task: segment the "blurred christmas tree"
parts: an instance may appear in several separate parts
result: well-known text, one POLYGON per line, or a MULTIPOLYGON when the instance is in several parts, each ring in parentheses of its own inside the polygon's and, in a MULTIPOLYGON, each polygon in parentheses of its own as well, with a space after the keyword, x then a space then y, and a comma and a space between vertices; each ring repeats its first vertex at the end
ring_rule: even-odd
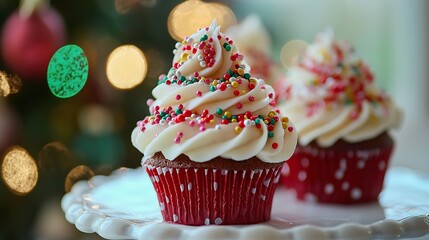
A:
MULTIPOLYGON (((64 21, 66 39, 64 44, 76 44, 84 50, 89 62, 89 76, 86 85, 80 93, 69 99, 56 98, 48 89, 45 76, 21 75, 22 86, 18 93, 0 98, 0 125, 14 134, 0 133, 0 155, 4 155, 9 147, 13 145, 23 146, 35 160, 40 168, 38 182, 33 191, 24 196, 18 196, 8 190, 2 182, 0 189, 0 211, 3 215, 0 219, 0 239, 36 239, 35 232, 41 234, 39 229, 34 228, 35 220, 40 214, 41 206, 52 197, 60 198, 64 193, 64 184, 67 173, 74 167, 82 164, 91 167, 96 174, 108 173, 119 166, 136 167, 140 165, 141 154, 130 145, 130 135, 136 121, 147 114, 146 99, 151 97, 151 89, 155 86, 159 74, 168 71, 171 49, 175 42, 168 34, 167 19, 169 11, 181 1, 162 1, 152 0, 130 1, 107 1, 103 0, 91 1, 78 0, 74 1, 53 1, 49 3, 64 21), (106 78, 105 69, 106 60, 110 52, 118 46, 124 44, 133 44, 140 48, 144 53, 148 62, 148 73, 144 82, 135 88, 128 90, 119 90, 110 85, 106 78)), ((18 1, 0 1, 0 22, 2 27, 13 12, 20 7, 18 1)), ((0 70, 13 74, 15 69, 7 59, 0 58, 0 70)), ((64 236, 64 239, 76 239, 76 236, 64 236)), ((22 56, 13 56, 19 59, 22 56)))

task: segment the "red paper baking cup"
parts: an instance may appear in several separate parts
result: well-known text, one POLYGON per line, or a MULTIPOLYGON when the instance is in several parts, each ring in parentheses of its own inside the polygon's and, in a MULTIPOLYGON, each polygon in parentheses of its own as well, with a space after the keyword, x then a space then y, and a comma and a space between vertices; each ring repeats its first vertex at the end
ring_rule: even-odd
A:
POLYGON ((281 166, 269 169, 257 170, 232 170, 220 169, 186 168, 154 167, 148 164, 144 165, 156 191, 164 221, 174 223, 190 225, 205 225, 214 224, 218 225, 241 224, 248 224, 268 221, 270 217, 273 197, 276 185, 280 177, 281 166))
POLYGON ((281 175, 281 181, 284 186, 295 191, 298 199, 307 201, 328 203, 347 204, 363 203, 377 200, 378 196, 382 189, 385 174, 393 148, 393 141, 387 134, 381 136, 379 141, 373 141, 360 144, 343 143, 327 148, 323 148, 314 143, 307 146, 302 146, 298 145, 293 156, 285 163, 281 175))

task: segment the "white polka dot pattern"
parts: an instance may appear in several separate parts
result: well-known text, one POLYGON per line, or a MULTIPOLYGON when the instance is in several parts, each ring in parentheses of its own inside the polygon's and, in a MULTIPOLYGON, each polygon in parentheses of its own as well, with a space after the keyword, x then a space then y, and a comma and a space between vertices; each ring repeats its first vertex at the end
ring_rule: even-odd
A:
POLYGON ((189 169, 178 169, 155 167, 149 165, 145 165, 147 172, 151 179, 158 179, 158 181, 152 181, 159 200, 163 202, 161 212, 165 221, 170 222, 193 225, 228 224, 244 224, 267 221, 270 216, 273 197, 276 185, 280 177, 281 167, 277 167, 269 169, 250 170, 202 169, 195 168, 189 169))
POLYGON ((298 145, 295 154, 287 162, 287 170, 282 170, 281 180, 288 188, 296 191, 297 198, 308 201, 314 201, 328 203, 363 203, 377 200, 378 195, 382 189, 384 176, 393 147, 389 145, 389 138, 387 134, 382 140, 387 142, 387 147, 374 144, 367 148, 352 149, 328 148, 318 147, 314 145, 302 146, 298 145))

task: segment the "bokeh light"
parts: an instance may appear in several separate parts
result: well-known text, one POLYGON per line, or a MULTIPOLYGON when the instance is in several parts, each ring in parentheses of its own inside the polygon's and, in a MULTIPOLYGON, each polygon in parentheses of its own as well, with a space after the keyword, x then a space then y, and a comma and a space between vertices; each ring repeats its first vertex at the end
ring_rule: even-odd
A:
POLYGON ((115 8, 117 12, 122 14, 126 13, 131 9, 139 4, 139 0, 115 0, 115 8))
POLYGON ((118 47, 111 52, 108 58, 106 66, 106 74, 109 81, 113 86, 119 89, 130 89, 142 83, 147 73, 147 62, 145 56, 141 50, 137 47, 132 45, 124 45, 119 47, 118 47))
POLYGON ((291 40, 286 43, 282 48, 280 54, 280 60, 284 67, 290 67, 295 60, 305 49, 308 45, 309 44, 304 41, 300 40, 291 40))
POLYGON ((219 26, 221 26, 224 30, 237 23, 236 17, 230 8, 223 4, 219 3, 206 3, 199 0, 188 0, 176 6, 170 13, 168 19, 168 31, 173 38, 178 41, 182 41, 186 37, 196 32, 198 29, 209 26, 214 19, 216 19, 219 26))
POLYGON ((86 83, 88 75, 88 61, 82 49, 76 45, 66 45, 57 50, 49 62, 47 75, 48 85, 51 91, 56 97, 63 98, 68 98, 73 96, 80 92, 86 83))
POLYGON ((51 142, 46 144, 39 153, 38 165, 40 170, 47 173, 52 174, 65 171, 70 169, 73 164, 71 154, 68 148, 63 144, 59 142, 51 142))
POLYGON ((108 109, 101 105, 97 104, 91 104, 84 107, 79 113, 78 118, 78 122, 80 127, 84 133, 92 135, 100 135, 112 132, 114 127, 114 120, 112 114, 108 109))
POLYGON ((24 148, 18 146, 14 146, 7 152, 3 160, 1 170, 2 168, 2 178, 5 183, 11 191, 19 195, 24 195, 32 191, 36 185, 38 180, 38 171, 36 163, 34 160, 24 148))
POLYGON ((22 84, 21 80, 20 79, 17 75, 11 74, 9 74, 3 71, 0 71, 0 97, 5 97, 11 94, 17 93, 21 88, 22 84))
POLYGON ((65 191, 68 192, 69 192, 75 183, 82 180, 88 180, 92 177, 94 176, 94 172, 87 166, 83 165, 79 165, 71 170, 68 174, 65 181, 65 191))

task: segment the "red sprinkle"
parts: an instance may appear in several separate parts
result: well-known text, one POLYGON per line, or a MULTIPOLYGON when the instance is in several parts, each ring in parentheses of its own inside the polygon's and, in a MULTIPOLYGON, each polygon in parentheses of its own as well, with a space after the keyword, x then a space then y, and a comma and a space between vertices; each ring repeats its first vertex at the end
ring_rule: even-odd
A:
POLYGON ((206 109, 205 108, 202 112, 202 115, 200 116, 204 117, 210 112, 206 109))
POLYGON ((190 110, 186 109, 183 113, 186 117, 190 117, 192 114, 192 112, 190 110))
POLYGON ((252 102, 256 99, 252 96, 248 96, 250 97, 248 98, 250 102, 252 102))
POLYGON ((236 96, 239 96, 240 94, 241 93, 237 90, 234 90, 233 94, 236 96))
POLYGON ((274 149, 277 149, 278 147, 278 143, 274 142, 272 145, 273 150, 274 149))
POLYGON ((219 90, 224 91, 225 91, 227 87, 225 83, 221 83, 219 86, 219 90))
POLYGON ((180 100, 181 99, 181 95, 179 94, 176 95, 176 100, 180 100))
POLYGON ((241 102, 240 102, 236 104, 236 107, 239 109, 241 109, 243 105, 242 104, 241 102))
POLYGON ((200 97, 202 96, 202 92, 201 91, 197 91, 196 94, 199 98, 200 97))
POLYGON ((290 132, 291 132, 295 129, 293 127, 289 127, 286 129, 290 132))

